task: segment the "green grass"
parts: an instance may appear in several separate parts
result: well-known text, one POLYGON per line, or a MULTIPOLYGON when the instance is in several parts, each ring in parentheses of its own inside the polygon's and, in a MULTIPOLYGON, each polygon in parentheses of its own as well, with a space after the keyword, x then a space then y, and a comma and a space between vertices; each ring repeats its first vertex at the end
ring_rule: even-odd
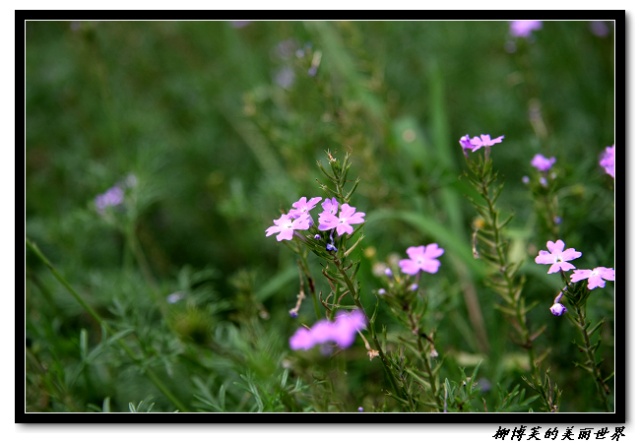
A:
MULTIPOLYGON (((384 394, 384 374, 379 359, 369 362, 361 343, 333 357, 289 350, 288 340, 300 323, 314 322, 313 304, 307 299, 297 320, 288 317, 299 289, 295 254, 263 232, 299 196, 320 196, 318 160, 324 161, 328 149, 338 158, 351 151, 352 177, 362 180, 351 202, 368 215, 358 252, 363 306, 372 311, 381 282, 372 269, 393 254, 404 255, 406 247, 438 242, 446 251, 440 273, 428 278, 431 302, 427 328, 434 329, 443 363, 439 380, 461 396, 461 372, 474 373, 491 383, 487 392, 466 398, 463 409, 483 410, 482 395, 492 410, 536 410, 536 403, 503 401, 528 392, 518 363, 524 353, 507 339, 510 327, 494 308, 497 297, 483 282, 486 266, 472 257, 473 190, 462 176, 465 166, 458 139, 465 134, 506 135, 503 143, 492 148, 494 167, 505 186, 498 203, 504 215, 515 215, 506 232, 525 278, 524 297, 535 306, 529 314, 531 324, 548 326, 539 343, 552 351, 546 361, 563 393, 560 411, 594 411, 595 385, 573 361, 581 359, 572 341, 580 338, 567 319, 552 317, 547 310, 562 283, 532 260, 548 239, 537 221, 523 176, 534 174, 528 162, 537 152, 556 157, 561 239, 584 253, 580 267, 613 266, 613 181, 597 166, 600 153, 614 142, 614 89, 613 36, 595 37, 586 22, 547 22, 531 41, 517 40, 515 53, 505 50, 510 39, 507 22, 387 22, 254 22, 241 29, 224 22, 28 22, 26 36, 26 233, 73 289, 103 321, 91 316, 31 252, 27 257, 26 305, 27 359, 27 411, 175 411, 181 405, 188 411, 312 411, 399 410, 400 404, 384 394), (95 212, 94 198, 130 174, 136 175, 135 200, 111 225, 95 212), (286 89, 274 80, 285 67, 295 74, 286 89), (537 102, 545 129, 537 132, 530 118, 537 102), (166 296, 179 292, 184 297, 176 304, 167 303, 166 296), (320 60, 315 77, 306 73, 314 60, 320 60)), ((591 296, 588 314, 595 322, 605 317, 599 352, 605 374, 613 370, 613 284, 591 296)), ((386 324, 389 341, 403 332, 385 303, 379 302, 377 325, 386 324)), ((320 291, 330 291, 320 272, 321 261, 310 255, 309 264, 320 291)))

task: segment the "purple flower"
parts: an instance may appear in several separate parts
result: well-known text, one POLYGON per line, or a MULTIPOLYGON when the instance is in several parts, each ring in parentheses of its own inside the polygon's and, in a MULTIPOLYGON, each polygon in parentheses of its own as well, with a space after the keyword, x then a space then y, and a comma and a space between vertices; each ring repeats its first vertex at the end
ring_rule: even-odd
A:
POLYGON ((604 168, 605 172, 611 176, 611 177, 615 178, 615 144, 610 147, 606 147, 604 152, 601 156, 600 163, 599 163, 602 168, 604 168))
MULTIPOLYGON (((350 225, 364 223, 364 219, 365 213, 361 212, 356 212, 356 208, 345 203, 341 205, 339 214, 336 216, 326 209, 319 217, 319 224, 318 229, 324 231, 336 228, 337 233, 339 236, 345 233, 352 234, 355 229, 350 225)), ((329 209, 333 209, 332 205, 329 209)))
POLYGON ((409 255, 409 259, 403 259, 397 262, 403 273, 411 275, 415 275, 422 271, 430 273, 436 273, 438 270, 441 262, 435 258, 445 253, 443 249, 438 247, 437 243, 433 243, 426 246, 409 247, 407 250, 407 254, 409 255))
POLYGON ((463 150, 463 152, 468 149, 474 152, 478 150, 483 147, 489 147, 502 142, 504 135, 493 139, 488 135, 482 134, 482 135, 471 138, 467 135, 460 138, 459 142, 463 150))
POLYGON ((548 274, 560 272, 560 270, 567 271, 575 268, 576 267, 567 262, 581 257, 582 253, 577 251, 573 248, 570 248, 564 251, 565 243, 561 240, 557 240, 556 242, 548 241, 547 244, 548 251, 540 250, 538 255, 535 259, 536 264, 551 264, 548 274))
POLYGON ((293 236, 295 230, 307 230, 311 225, 311 218, 307 215, 303 215, 297 218, 292 217, 291 211, 287 214, 283 214, 279 219, 273 220, 274 225, 266 229, 266 237, 270 236, 276 233, 279 233, 276 237, 277 241, 286 240, 292 240, 293 236))
POLYGON ((529 37, 532 31, 541 29, 543 25, 542 21, 530 20, 518 20, 510 22, 510 32, 512 36, 516 37, 520 37, 524 38, 529 37))
POLYGON ((95 197, 95 203, 97 210, 100 214, 103 214, 106 208, 111 207, 118 206, 124 202, 124 190, 120 186, 116 185, 108 190, 104 193, 99 195, 95 197))
POLYGON ((547 158, 540 154, 536 154, 531 161, 531 165, 540 171, 545 172, 549 170, 553 165, 556 161, 555 157, 547 158))
POLYGON ((597 267, 592 270, 575 270, 571 276, 571 281, 574 283, 588 278, 588 289, 593 291, 596 287, 605 288, 605 280, 610 281, 615 281, 615 270, 611 268, 601 267, 597 267))
POLYGON ((308 215, 309 213, 317 204, 322 198, 318 197, 311 198, 307 203, 307 197, 302 197, 296 202, 292 204, 293 209, 288 213, 292 216, 296 218, 304 215, 308 215))
POLYGON ((591 22, 590 23, 590 28, 592 33, 597 36, 602 38, 607 36, 609 33, 609 29, 605 21, 593 21, 591 22))
POLYGON ((360 310, 348 312, 340 311, 336 316, 335 321, 323 320, 319 320, 309 329, 302 327, 297 330, 291 338, 289 342, 291 349, 296 350, 308 350, 318 344, 322 344, 332 342, 344 349, 352 345, 355 340, 355 334, 366 327, 366 319, 364 315, 360 310))
POLYGON ((556 316, 560 316, 564 314, 567 310, 565 306, 560 303, 554 303, 550 309, 551 313, 556 316))
POLYGON ((339 208, 339 204, 335 197, 331 199, 326 198, 322 204, 323 211, 324 212, 320 213, 319 217, 322 217, 326 215, 336 215, 338 212, 339 208))

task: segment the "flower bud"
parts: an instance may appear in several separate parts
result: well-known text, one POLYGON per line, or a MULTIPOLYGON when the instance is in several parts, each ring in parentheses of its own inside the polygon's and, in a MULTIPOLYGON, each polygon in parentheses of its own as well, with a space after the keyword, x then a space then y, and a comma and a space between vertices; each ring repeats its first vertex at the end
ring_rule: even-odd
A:
POLYGON ((560 303, 555 303, 550 309, 551 313, 556 316, 560 316, 564 314, 567 310, 565 306, 560 303))

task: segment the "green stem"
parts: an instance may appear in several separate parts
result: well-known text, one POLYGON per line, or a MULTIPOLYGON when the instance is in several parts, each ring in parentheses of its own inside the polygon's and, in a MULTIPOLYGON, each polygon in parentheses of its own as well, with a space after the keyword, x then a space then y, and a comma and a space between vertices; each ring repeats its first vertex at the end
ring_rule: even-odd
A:
POLYGON ((301 268, 307 279, 307 283, 309 288, 310 294, 313 301, 314 308, 317 319, 323 318, 322 313, 319 302, 318 297, 315 290, 315 286, 313 282, 313 278, 310 271, 308 266, 306 254, 300 253, 301 258, 298 262, 301 268))
POLYGON ((515 318, 518 324, 518 328, 523 347, 527 350, 530 367, 534 378, 537 378, 535 371, 536 366, 535 361, 535 355, 532 345, 531 335, 526 322, 526 314, 524 304, 520 297, 520 291, 516 290, 516 286, 509 274, 507 257, 500 229, 498 225, 498 212, 489 193, 489 184, 483 175, 481 183, 481 194, 487 205, 487 207, 490 229, 498 259, 500 277, 505 283, 507 287, 507 297, 511 306, 515 313, 515 318))
POLYGON ((584 345, 587 358, 587 364, 594 379, 597 388, 598 394, 607 412, 609 412, 609 403, 607 398, 607 394, 609 390, 602 378, 601 373, 596 360, 595 353, 590 341, 586 316, 586 306, 575 306, 577 317, 577 323, 579 327, 584 345))
MULTIPOLYGON (((74 298, 99 325, 111 335, 115 333, 108 324, 75 290, 44 255, 35 244, 26 238, 26 245, 40 260, 51 272, 54 276, 67 290, 74 298)), ((142 364, 134 352, 122 339, 118 339, 117 342, 134 363, 141 367, 141 368, 157 388, 182 412, 186 412, 188 410, 181 401, 171 392, 157 375, 149 368, 142 364)))
POLYGON ((419 352, 424 364, 426 371, 428 375, 432 393, 433 398, 435 403, 437 404, 437 386, 434 373, 433 372, 429 358, 426 353, 426 350, 422 338, 422 333, 419 326, 417 321, 414 315, 408 312, 408 316, 411 328, 417 336, 417 344, 419 352))
POLYGON ((376 334, 375 329, 372 325, 361 303, 359 295, 344 268, 343 268, 341 260, 337 258, 333 261, 336 267, 342 276, 348 289, 351 294, 355 304, 361 310, 365 317, 367 325, 367 330, 369 330, 371 334, 372 340, 378 352, 387 376, 390 381, 397 396, 411 400, 409 395, 407 395, 406 391, 398 386, 396 379, 393 374, 392 366, 381 346, 376 334))

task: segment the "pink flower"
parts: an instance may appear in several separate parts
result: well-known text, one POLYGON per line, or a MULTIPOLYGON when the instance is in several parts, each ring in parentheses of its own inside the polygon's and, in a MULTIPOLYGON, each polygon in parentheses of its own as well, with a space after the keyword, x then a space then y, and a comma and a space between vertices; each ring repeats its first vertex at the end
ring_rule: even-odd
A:
POLYGON ((302 327, 297 330, 291 338, 289 342, 291 349, 296 350, 308 350, 318 344, 333 342, 343 349, 352 345, 355 340, 355 336, 359 330, 366 329, 366 319, 364 315, 359 309, 355 311, 347 312, 342 311, 337 313, 335 321, 323 320, 319 320, 309 329, 302 327))
POLYGON ((407 250, 407 254, 409 255, 409 259, 401 259, 398 263, 403 273, 411 275, 415 275, 422 271, 430 273, 436 273, 438 270, 440 265, 440 261, 435 259, 444 253, 443 249, 438 247, 437 243, 433 243, 426 246, 409 247, 407 250))
POLYGON ((556 161, 555 157, 547 158, 540 154, 536 154, 531 161, 531 165, 537 169, 542 172, 548 171, 553 165, 556 161))
POLYGON ((354 228, 350 225, 364 223, 364 219, 365 213, 361 212, 356 212, 356 208, 345 203, 340 206, 340 212, 337 216, 326 210, 320 214, 318 229, 324 231, 335 228, 338 235, 343 235, 344 233, 353 234, 354 228))
POLYGON ((470 138, 468 134, 460 138, 459 142, 464 152, 466 149, 471 150, 472 153, 478 150, 483 147, 489 147, 502 142, 504 135, 493 139, 488 135, 482 134, 484 135, 477 136, 470 138))
POLYGON ((322 198, 318 197, 311 198, 307 203, 307 197, 302 197, 296 202, 291 206, 295 209, 290 210, 289 214, 294 217, 299 217, 303 215, 309 214, 309 210, 310 212, 322 198))
POLYGON ((560 270, 567 271, 575 268, 576 267, 567 262, 581 257, 582 253, 577 251, 573 248, 570 248, 564 251, 565 243, 561 240, 557 240, 556 242, 548 241, 547 244, 548 251, 540 250, 538 255, 535 259, 536 264, 552 264, 547 274, 559 272, 560 270))
POLYGON ((339 208, 339 204, 335 197, 331 199, 326 198, 322 204, 323 211, 324 212, 320 213, 319 217, 322 217, 326 215, 336 215, 338 212, 339 208))
POLYGON ((512 36, 517 37, 522 37, 524 38, 529 37, 532 31, 541 29, 543 25, 542 21, 532 20, 519 20, 515 21, 510 21, 510 32, 512 36))
POLYGON ((602 168, 604 168, 605 172, 611 176, 611 177, 615 178, 615 144, 610 147, 606 147, 604 152, 601 156, 601 159, 599 163, 602 168))
POLYGON ((574 283, 588 278, 588 289, 592 290, 598 287, 605 288, 605 280, 610 281, 615 281, 615 270, 611 268, 601 267, 597 267, 592 270, 575 270, 571 276, 571 281, 574 283))
POLYGON ((312 222, 310 217, 308 214, 295 218, 292 216, 291 211, 287 214, 283 214, 279 219, 274 220, 274 225, 266 229, 266 237, 270 236, 276 233, 279 233, 276 237, 277 241, 286 240, 292 240, 293 236, 295 230, 308 230, 312 222))

